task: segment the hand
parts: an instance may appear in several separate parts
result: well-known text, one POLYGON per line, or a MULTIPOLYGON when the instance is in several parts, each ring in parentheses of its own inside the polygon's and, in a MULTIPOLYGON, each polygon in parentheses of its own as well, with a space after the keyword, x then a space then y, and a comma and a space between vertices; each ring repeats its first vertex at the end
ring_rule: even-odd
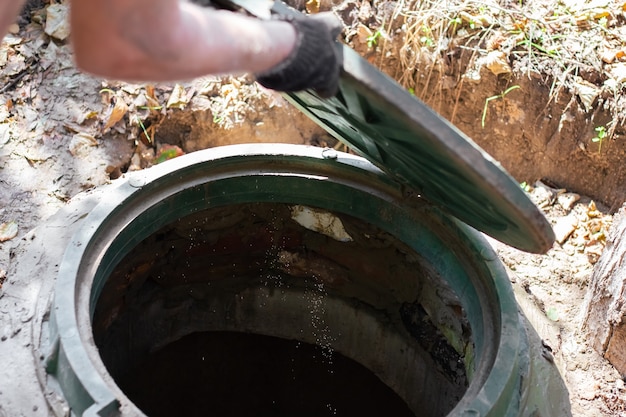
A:
POLYGON ((334 96, 337 91, 341 64, 341 60, 336 43, 336 38, 341 31, 341 25, 338 19, 331 13, 320 13, 314 15, 287 20, 295 28, 297 35, 296 45, 288 57, 276 66, 262 73, 256 74, 257 80, 263 86, 270 89, 287 92, 299 91, 307 89, 314 89, 320 97, 326 98, 334 96))

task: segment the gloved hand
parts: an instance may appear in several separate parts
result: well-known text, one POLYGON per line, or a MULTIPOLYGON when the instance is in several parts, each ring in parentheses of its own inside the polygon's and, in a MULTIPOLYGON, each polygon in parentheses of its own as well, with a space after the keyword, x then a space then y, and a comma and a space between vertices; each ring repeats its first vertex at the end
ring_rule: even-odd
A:
POLYGON ((336 38, 341 31, 341 23, 333 14, 328 12, 307 16, 287 19, 295 28, 297 35, 295 48, 286 59, 274 67, 262 73, 256 74, 257 81, 262 85, 267 88, 279 91, 290 92, 311 89, 315 90, 320 97, 326 98, 334 96, 337 92, 341 63, 341 58, 338 53, 335 44, 336 38))

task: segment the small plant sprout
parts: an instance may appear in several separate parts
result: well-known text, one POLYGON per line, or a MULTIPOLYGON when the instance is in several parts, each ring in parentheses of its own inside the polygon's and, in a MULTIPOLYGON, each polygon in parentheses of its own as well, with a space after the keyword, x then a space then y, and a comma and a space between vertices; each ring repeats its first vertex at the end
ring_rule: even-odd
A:
POLYGON ((426 25, 422 25, 420 30, 423 35, 420 38, 420 43, 430 48, 434 46, 435 42, 432 29, 428 26, 426 25))
POLYGON ((457 28, 461 26, 463 22, 462 18, 458 16, 451 19, 450 20, 450 25, 452 28, 452 32, 455 33, 456 33, 457 28))
POLYGON ((435 44, 435 40, 430 37, 426 36, 422 36, 420 39, 420 42, 426 46, 429 47, 433 47, 435 44))
POLYGON ((482 116, 481 125, 483 129, 485 127, 485 123, 487 112, 489 102, 496 99, 503 99, 507 94, 516 89, 518 89, 521 87, 519 85, 515 85, 508 88, 500 94, 489 97, 485 100, 485 103, 482 116))
POLYGON ((596 133, 596 136, 591 139, 593 143, 598 143, 598 153, 602 152, 601 151, 602 144, 605 139, 607 139, 608 133, 605 127, 606 126, 599 126, 594 129, 596 133))
POLYGON ((368 48, 372 48, 378 45, 378 40, 382 35, 382 34, 381 30, 378 30, 375 32, 367 38, 367 44, 368 48))

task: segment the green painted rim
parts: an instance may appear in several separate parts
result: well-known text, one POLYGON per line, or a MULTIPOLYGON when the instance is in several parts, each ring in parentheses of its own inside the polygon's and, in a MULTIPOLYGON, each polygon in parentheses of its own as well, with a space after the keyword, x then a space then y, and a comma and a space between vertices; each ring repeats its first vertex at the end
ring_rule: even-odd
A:
POLYGON ((56 348, 48 359, 48 372, 57 379, 74 413, 79 416, 100 416, 119 415, 119 406, 133 407, 108 374, 92 341, 91 318, 99 293, 112 270, 135 245, 167 223, 206 208, 249 202, 299 203, 338 212, 350 213, 391 233, 418 252, 450 286, 458 295, 471 323, 475 346, 474 370, 470 385, 465 395, 449 416, 479 415, 488 416, 517 415, 520 404, 521 381, 528 354, 524 349, 525 334, 519 320, 517 307, 506 273, 493 250, 476 231, 442 213, 428 204, 418 202, 408 205, 399 185, 365 160, 331 150, 293 145, 234 145, 190 154, 148 170, 135 173, 108 190, 101 202, 89 215, 68 246, 60 268, 51 315, 51 342, 56 348))

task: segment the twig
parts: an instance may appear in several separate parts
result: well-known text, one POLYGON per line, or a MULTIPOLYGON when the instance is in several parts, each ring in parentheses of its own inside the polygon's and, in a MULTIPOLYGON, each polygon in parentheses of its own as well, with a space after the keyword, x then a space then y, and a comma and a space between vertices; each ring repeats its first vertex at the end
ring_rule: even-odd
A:
POLYGON ((29 69, 25 69, 19 73, 15 76, 15 78, 10 81, 1 89, 0 90, 0 95, 16 85, 23 77, 29 73, 28 70, 29 69))

